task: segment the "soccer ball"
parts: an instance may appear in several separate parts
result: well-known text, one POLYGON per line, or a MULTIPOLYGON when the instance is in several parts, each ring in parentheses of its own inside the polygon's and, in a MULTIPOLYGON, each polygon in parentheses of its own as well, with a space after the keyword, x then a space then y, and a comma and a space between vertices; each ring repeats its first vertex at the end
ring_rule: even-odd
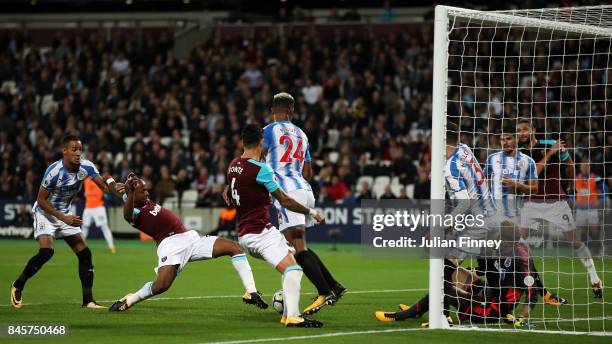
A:
POLYGON ((284 312, 284 305, 283 292, 284 291, 280 290, 273 295, 272 301, 272 305, 273 307, 278 313, 283 314, 284 312))

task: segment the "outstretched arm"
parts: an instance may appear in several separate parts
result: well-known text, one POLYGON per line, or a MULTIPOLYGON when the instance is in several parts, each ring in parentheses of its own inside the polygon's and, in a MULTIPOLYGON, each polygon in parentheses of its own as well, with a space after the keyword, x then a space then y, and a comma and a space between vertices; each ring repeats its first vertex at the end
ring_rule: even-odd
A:
POLYGON ((116 183, 114 179, 111 177, 106 178, 106 180, 100 176, 96 176, 93 180, 96 185, 104 192, 112 195, 120 199, 121 199, 124 192, 125 192, 124 188, 125 188, 124 184, 120 183, 116 183))
POLYGON ((138 182, 128 182, 126 185, 126 192, 127 198, 124 204, 123 209, 123 217, 127 222, 132 223, 133 221, 134 199, 135 188, 142 187, 142 183, 138 182))
POLYGON ((325 224, 325 219, 322 214, 313 209, 304 206, 289 196, 280 188, 270 194, 277 199, 282 206, 292 211, 313 217, 319 224, 325 224))

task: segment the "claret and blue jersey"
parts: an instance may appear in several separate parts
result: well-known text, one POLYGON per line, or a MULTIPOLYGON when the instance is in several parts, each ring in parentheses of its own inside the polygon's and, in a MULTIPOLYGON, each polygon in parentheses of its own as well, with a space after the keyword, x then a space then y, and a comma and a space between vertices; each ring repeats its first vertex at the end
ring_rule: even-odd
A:
MULTIPOLYGON (((41 185, 44 188, 49 192, 49 201, 54 208, 63 213, 68 213, 73 199, 81 190, 83 182, 87 177, 96 178, 99 174, 98 170, 92 162, 86 159, 82 158, 79 167, 74 171, 70 171, 66 168, 62 159, 58 160, 47 168, 44 174, 41 185)), ((43 211, 36 201, 33 207, 33 211, 43 211)))
POLYGON ((238 215, 237 222, 238 235, 255 234, 261 233, 265 229, 271 226, 268 208, 271 203, 271 194, 279 189, 274 173, 270 167, 263 163, 252 159, 236 158, 231 163, 228 169, 226 178, 230 192, 229 197, 232 203, 236 206, 238 215))
POLYGON ((301 189, 312 191, 311 187, 302 175, 304 164, 311 161, 308 138, 304 132, 297 126, 288 121, 280 121, 269 124, 264 128, 263 137, 263 147, 267 150, 266 163, 272 168, 280 186, 286 193, 297 189, 301 189))

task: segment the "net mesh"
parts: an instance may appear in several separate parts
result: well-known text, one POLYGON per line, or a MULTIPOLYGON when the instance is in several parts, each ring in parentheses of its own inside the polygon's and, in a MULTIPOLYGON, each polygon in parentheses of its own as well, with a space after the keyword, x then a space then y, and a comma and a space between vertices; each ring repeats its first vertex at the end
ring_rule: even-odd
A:
MULTIPOLYGON (((499 174, 494 174, 496 160, 488 159, 491 155, 503 151, 501 141, 503 134, 512 134, 520 146, 532 147, 521 151, 534 158, 539 183, 546 186, 543 191, 517 192, 517 216, 503 217, 521 229, 512 246, 511 262, 497 256, 481 263, 480 284, 494 284, 491 278, 504 279, 508 284, 494 295, 485 295, 468 283, 454 280, 446 281, 466 290, 467 294, 451 294, 452 302, 444 304, 452 314, 463 319, 462 324, 505 329, 515 328, 514 324, 504 321, 510 313, 515 319, 524 318, 517 326, 528 329, 610 333, 612 329, 612 302, 604 289, 603 298, 595 297, 592 284, 599 279, 605 285, 610 281, 612 230, 610 226, 610 200, 608 189, 612 164, 612 119, 608 114, 612 100, 612 6, 485 12, 455 9, 449 11, 448 33, 447 120, 458 124, 461 141, 469 146, 487 174, 489 186, 500 175, 520 180, 522 164, 516 160, 500 160, 499 174), (525 132, 520 129, 520 119, 526 119, 541 150, 536 151, 533 144, 524 141, 525 132), (543 170, 539 171, 537 165, 558 140, 565 145, 545 162, 543 170), (520 259, 532 260, 524 264, 534 282, 511 264, 521 265, 520 259), (554 303, 551 294, 567 299, 567 304, 559 307, 545 302, 554 303), (490 312, 491 317, 474 317, 475 307, 490 312), (513 283, 519 296, 506 294, 513 283), (515 297, 520 297, 515 307, 503 307, 514 302, 515 297), (591 256, 595 268, 588 271, 591 256), (553 188, 558 180, 562 191, 553 188), (572 161, 575 173, 570 173, 572 161)), ((503 199, 509 190, 501 186, 495 198, 503 199)), ((477 266, 478 262, 472 257, 461 266, 477 266)))

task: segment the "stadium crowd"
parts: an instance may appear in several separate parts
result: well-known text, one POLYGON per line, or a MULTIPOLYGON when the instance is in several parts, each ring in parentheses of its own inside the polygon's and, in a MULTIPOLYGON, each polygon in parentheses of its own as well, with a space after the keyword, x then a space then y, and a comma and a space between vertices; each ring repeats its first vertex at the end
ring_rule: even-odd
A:
MULTIPOLYGON (((217 32, 207 41, 196 44, 188 56, 179 59, 172 54, 173 41, 171 32, 145 32, 141 39, 129 31, 115 31, 109 37, 98 31, 59 33, 48 47, 31 46, 27 35, 11 32, 0 34, 0 150, 0 197, 21 199, 24 203, 33 203, 46 166, 59 158, 59 143, 64 134, 73 133, 81 138, 88 156, 101 170, 122 181, 132 169, 149 183, 153 197, 159 201, 189 189, 197 189, 197 206, 220 205, 226 166, 240 151, 240 130, 247 123, 269 124, 269 108, 274 92, 287 91, 296 97, 295 121, 310 138, 311 155, 316 159, 313 186, 319 202, 357 203, 360 198, 380 197, 384 198, 407 197, 405 187, 391 189, 391 182, 373 196, 371 182, 358 182, 360 176, 390 176, 396 185, 415 185, 410 197, 429 198, 429 192, 433 27, 428 25, 391 35, 359 34, 349 30, 323 37, 290 30, 258 33, 247 31, 238 36, 226 37, 217 32)), ((479 103, 470 92, 482 92, 484 88, 474 87, 462 95, 451 93, 449 114, 462 114, 473 119, 463 123, 466 129, 486 129, 486 118, 524 112, 513 107, 516 99, 527 93, 511 93, 479 103)), ((579 139, 584 144, 603 148, 593 160, 612 162, 611 146, 612 138, 603 133, 579 139)), ((592 105, 597 113, 604 111, 605 101, 592 105)), ((602 168, 596 173, 609 176, 602 168)), ((492 137, 489 145, 497 145, 492 137)))

